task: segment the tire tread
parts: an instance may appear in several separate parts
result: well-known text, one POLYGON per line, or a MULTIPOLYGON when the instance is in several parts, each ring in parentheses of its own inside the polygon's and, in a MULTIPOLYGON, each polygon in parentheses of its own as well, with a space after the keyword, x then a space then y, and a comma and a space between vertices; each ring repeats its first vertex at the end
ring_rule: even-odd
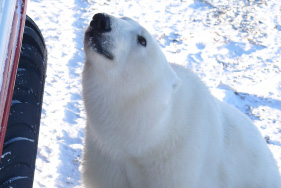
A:
POLYGON ((0 188, 12 187, 15 188, 32 188, 34 175, 36 157, 40 124, 44 87, 46 74, 47 52, 43 37, 39 29, 32 19, 26 16, 26 23, 23 38, 20 57, 14 90, 11 108, 8 123, 3 149, 0 167, 0 188))

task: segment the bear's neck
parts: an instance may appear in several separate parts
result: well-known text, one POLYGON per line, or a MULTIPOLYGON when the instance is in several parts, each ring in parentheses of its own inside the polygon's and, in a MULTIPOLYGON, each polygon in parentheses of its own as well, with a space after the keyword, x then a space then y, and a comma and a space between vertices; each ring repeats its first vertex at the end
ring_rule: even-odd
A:
POLYGON ((84 90, 84 97, 88 118, 88 129, 91 129, 94 134, 97 143, 107 150, 108 152, 115 151, 116 155, 139 156, 145 153, 158 145, 169 137, 171 127, 168 127, 171 118, 172 100, 164 104, 155 97, 151 97, 151 91, 146 93, 144 92, 141 96, 135 95, 127 96, 119 95, 117 91, 110 90, 110 87, 106 88, 100 88, 96 85, 90 89, 84 90), (118 151, 114 150, 118 147, 118 151))

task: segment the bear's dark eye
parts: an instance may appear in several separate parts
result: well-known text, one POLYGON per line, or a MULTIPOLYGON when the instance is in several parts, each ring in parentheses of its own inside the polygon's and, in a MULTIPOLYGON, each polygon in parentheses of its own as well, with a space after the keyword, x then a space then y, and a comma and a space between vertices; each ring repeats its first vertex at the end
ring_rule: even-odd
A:
POLYGON ((146 47, 147 43, 146 39, 142 36, 138 35, 138 43, 145 47, 146 47))

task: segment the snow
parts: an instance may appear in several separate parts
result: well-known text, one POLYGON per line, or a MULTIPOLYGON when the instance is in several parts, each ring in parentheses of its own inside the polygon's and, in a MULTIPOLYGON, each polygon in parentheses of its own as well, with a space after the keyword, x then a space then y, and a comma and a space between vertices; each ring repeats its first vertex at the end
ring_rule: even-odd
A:
POLYGON ((16 137, 14 138, 13 138, 9 140, 4 143, 4 146, 11 144, 15 142, 22 141, 34 142, 34 140, 33 139, 29 139, 24 137, 16 137))
POLYGON ((11 152, 7 152, 3 154, 2 153, 1 159, 5 158, 7 155, 11 155, 11 152))
POLYGON ((54 0, 50 1, 38 0, 29 0, 27 14, 34 19, 42 31, 48 50, 48 65, 38 151, 34 187, 38 188, 45 187, 67 188, 81 187, 81 160, 83 145, 85 122, 85 114, 81 94, 81 74, 84 60, 83 47, 83 34, 93 15, 99 12, 104 12, 118 16, 126 16, 135 19, 147 28, 158 40, 169 61, 184 65, 196 72, 209 87, 212 93, 218 98, 236 107, 251 118, 264 136, 281 170, 281 60, 280 56, 281 32, 281 1, 265 0, 174 0, 167 1, 153 0, 134 1, 130 0, 102 0, 98 1, 88 0, 54 0))
MULTIPOLYGON (((29 177, 25 176, 16 176, 18 177, 14 177, 10 179, 3 183, 5 185, 6 184, 10 184, 15 181, 22 179, 26 179, 29 177)), ((12 188, 10 185, 9 188, 12 188)))

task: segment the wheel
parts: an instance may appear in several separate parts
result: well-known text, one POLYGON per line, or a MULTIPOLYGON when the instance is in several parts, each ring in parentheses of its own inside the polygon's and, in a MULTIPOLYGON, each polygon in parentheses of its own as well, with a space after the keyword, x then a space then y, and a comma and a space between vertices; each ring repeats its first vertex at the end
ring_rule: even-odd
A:
POLYGON ((32 19, 27 16, 25 26, 18 69, 16 79, 13 96, 6 133, 0 167, 0 188, 31 188, 33 184, 36 157, 41 114, 44 86, 46 74, 47 54, 46 48, 43 37, 39 29, 32 19))

